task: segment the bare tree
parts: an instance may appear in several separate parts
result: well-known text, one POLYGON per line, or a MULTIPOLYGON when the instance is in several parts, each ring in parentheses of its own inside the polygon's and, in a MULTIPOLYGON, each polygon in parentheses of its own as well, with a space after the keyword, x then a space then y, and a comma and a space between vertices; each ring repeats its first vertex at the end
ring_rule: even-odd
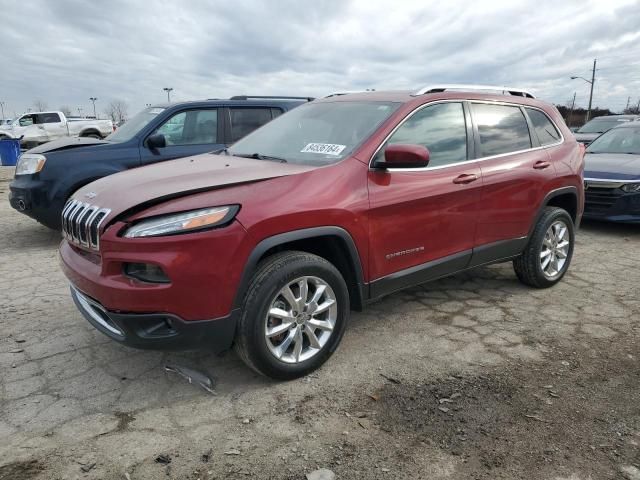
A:
POLYGON ((105 110, 105 112, 110 119, 115 123, 125 122, 128 112, 128 107, 125 101, 119 100, 114 100, 109 103, 105 110))
POLYGON ((65 105, 61 106, 60 105, 59 109, 66 117, 70 117, 72 115, 71 113, 71 109, 69 106, 65 105))
POLYGON ((626 114, 640 114, 640 101, 639 101, 637 106, 631 106, 625 109, 623 113, 626 114))
POLYGON ((33 105, 36 111, 44 111, 48 109, 48 104, 44 101, 40 99, 38 99, 33 102, 33 105))

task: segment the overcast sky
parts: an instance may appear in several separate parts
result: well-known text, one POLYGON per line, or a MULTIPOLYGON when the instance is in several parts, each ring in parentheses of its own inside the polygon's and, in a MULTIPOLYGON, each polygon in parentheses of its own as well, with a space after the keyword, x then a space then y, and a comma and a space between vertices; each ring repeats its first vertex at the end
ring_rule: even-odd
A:
POLYGON ((577 105, 587 107, 589 84, 568 78, 573 74, 589 78, 593 59, 598 58, 593 106, 624 109, 629 95, 633 104, 640 100, 640 0, 430 1, 323 0, 169 1, 0 0, 2 23, 0 27, 0 101, 4 101, 6 117, 22 113, 39 98, 52 110, 64 105, 91 113, 90 96, 97 96, 100 113, 111 99, 127 101, 130 115, 147 104, 167 100, 163 87, 173 87, 172 101, 231 96, 237 93, 319 96, 338 90, 415 88, 432 83, 477 83, 528 87, 543 99, 563 104, 577 92, 577 105))

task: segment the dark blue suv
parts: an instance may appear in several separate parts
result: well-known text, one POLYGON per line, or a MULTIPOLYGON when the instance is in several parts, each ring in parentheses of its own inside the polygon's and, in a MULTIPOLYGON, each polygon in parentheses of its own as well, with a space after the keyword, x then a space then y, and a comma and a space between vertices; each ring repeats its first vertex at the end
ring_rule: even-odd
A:
POLYGON ((10 186, 9 200, 12 207, 53 229, 60 229, 60 217, 64 205, 73 192, 96 179, 125 170, 154 163, 222 149, 283 113, 313 99, 309 97, 236 96, 228 100, 217 99, 152 106, 140 112, 104 140, 88 138, 67 138, 43 144, 22 154, 16 167, 15 177, 10 186))

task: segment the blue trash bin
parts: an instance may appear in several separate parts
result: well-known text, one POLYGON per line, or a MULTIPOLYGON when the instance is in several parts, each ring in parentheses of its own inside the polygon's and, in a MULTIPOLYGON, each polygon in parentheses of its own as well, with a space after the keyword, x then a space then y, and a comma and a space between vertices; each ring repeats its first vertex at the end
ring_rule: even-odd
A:
POLYGON ((20 141, 16 139, 4 139, 0 141, 0 165, 5 166, 15 166, 18 158, 20 154, 20 141))

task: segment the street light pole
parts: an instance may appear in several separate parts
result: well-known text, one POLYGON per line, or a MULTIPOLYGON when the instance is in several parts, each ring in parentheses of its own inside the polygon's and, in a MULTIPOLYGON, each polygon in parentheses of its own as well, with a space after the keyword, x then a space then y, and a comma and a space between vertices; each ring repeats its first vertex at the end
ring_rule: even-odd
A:
POLYGON ((98 99, 99 98, 94 97, 90 97, 90 101, 92 101, 93 105, 94 118, 96 118, 97 119, 95 103, 98 99))
POLYGON ((591 81, 583 77, 579 76, 571 76, 570 79, 581 79, 586 82, 590 84, 590 92, 588 109, 586 119, 586 121, 589 121, 591 115, 591 111, 593 94, 593 89, 595 81, 595 77, 596 65, 597 60, 594 59, 591 81))
POLYGON ((592 73, 592 78, 590 84, 591 84, 589 102, 587 116, 587 121, 589 121, 591 112, 592 103, 593 91, 595 79, 596 64, 597 60, 595 59, 594 58, 592 73))
POLYGON ((4 101, 0 101, 0 108, 2 113, 0 114, 2 115, 1 119, 4 120, 4 107, 5 103, 4 101))
POLYGON ((572 116, 574 109, 576 96, 576 92, 574 92, 574 95, 572 101, 570 112, 568 118, 568 124, 569 128, 571 126, 572 116))
POLYGON ((167 97, 169 103, 170 101, 170 92, 174 89, 171 87, 166 87, 162 89, 167 92, 167 97))

